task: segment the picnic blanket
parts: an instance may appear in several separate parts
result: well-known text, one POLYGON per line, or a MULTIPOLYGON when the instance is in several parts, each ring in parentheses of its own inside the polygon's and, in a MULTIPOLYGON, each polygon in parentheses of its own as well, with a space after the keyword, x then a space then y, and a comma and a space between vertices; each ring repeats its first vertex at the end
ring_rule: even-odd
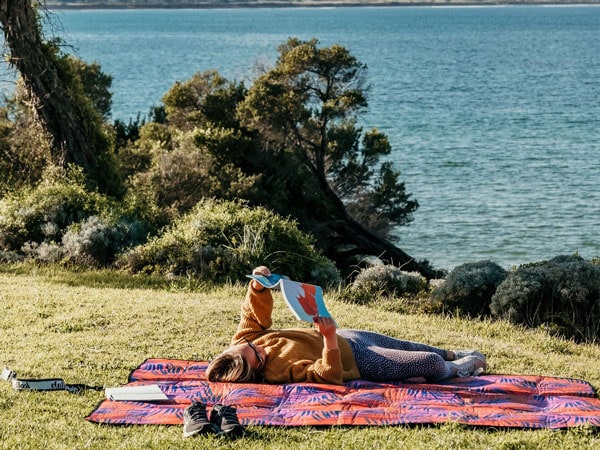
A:
POLYGON ((157 401, 102 401, 86 419, 92 422, 106 424, 183 424, 183 411, 194 401, 205 402, 209 408, 217 403, 235 406, 241 425, 293 426, 372 425, 423 424, 450 422, 479 426, 558 429, 584 425, 600 426, 600 402, 590 384, 581 380, 540 376, 486 375, 478 377, 457 378, 434 384, 397 382, 391 383, 376 383, 360 380, 349 382, 342 386, 307 383, 297 383, 276 385, 219 383, 207 382, 205 376, 206 362, 160 359, 148 359, 130 374, 128 386, 156 384, 169 400, 157 401))

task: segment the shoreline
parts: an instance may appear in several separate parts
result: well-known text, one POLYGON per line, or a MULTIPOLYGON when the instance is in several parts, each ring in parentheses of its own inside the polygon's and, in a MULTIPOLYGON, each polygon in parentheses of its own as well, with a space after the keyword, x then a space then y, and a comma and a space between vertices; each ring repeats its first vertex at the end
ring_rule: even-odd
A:
POLYGON ((348 7, 453 7, 515 6, 589 6, 600 5, 600 0, 563 1, 559 0, 525 1, 514 0, 478 1, 462 1, 444 0, 421 1, 401 0, 391 1, 387 0, 377 1, 343 0, 339 1, 331 0, 320 1, 316 0, 284 1, 225 1, 182 2, 174 4, 170 2, 156 1, 145 2, 99 1, 95 3, 63 2, 46 2, 45 7, 50 10, 103 10, 116 9, 120 10, 145 9, 235 9, 276 8, 325 8, 348 7))

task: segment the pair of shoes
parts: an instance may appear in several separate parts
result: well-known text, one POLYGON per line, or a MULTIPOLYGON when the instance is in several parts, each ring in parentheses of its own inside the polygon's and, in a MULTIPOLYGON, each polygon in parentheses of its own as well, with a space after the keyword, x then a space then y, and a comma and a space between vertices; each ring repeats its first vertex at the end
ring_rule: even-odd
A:
POLYGON ((486 370, 487 366, 485 359, 482 359, 475 355, 471 355, 451 362, 447 362, 450 366, 456 369, 456 376, 459 377, 478 376, 486 370))
POLYGON ((462 359, 469 356, 475 356, 485 361, 486 360, 486 356, 478 351, 469 349, 470 350, 453 350, 454 355, 455 353, 455 359, 453 360, 457 360, 462 359))
POLYGON ((226 435, 233 438, 241 437, 244 433, 244 429, 237 418, 236 409, 231 406, 219 404, 214 405, 210 415, 209 421, 206 410, 206 405, 200 402, 194 402, 185 410, 183 415, 184 421, 183 433, 184 437, 189 437, 201 434, 215 434, 226 435))

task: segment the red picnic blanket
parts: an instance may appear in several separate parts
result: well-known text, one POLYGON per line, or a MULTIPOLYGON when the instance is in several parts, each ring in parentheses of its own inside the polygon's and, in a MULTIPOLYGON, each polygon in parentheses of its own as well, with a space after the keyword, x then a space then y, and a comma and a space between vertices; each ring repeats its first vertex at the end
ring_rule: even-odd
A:
POLYGON ((210 406, 219 403, 235 406, 241 425, 300 426, 425 424, 449 422, 480 426, 558 429, 583 425, 600 426, 600 402, 590 384, 581 380, 541 376, 497 375, 457 378, 434 384, 397 382, 391 383, 376 383, 360 380, 349 382, 341 386, 306 383, 295 383, 279 385, 216 383, 206 381, 205 372, 208 362, 162 359, 148 359, 132 372, 127 386, 158 385, 169 400, 155 401, 102 401, 86 419, 92 422, 106 424, 183 424, 183 411, 194 401, 200 401, 210 406))

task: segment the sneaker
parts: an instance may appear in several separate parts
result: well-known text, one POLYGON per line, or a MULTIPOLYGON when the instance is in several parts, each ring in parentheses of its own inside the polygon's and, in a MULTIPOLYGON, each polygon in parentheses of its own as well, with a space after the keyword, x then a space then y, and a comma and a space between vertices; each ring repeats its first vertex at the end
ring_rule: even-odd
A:
POLYGON ((456 368, 456 376, 459 377, 477 376, 481 374, 487 367, 486 361, 476 356, 471 355, 451 362, 447 362, 451 367, 456 368))
POLYGON ((486 361, 486 356, 478 351, 474 350, 454 350, 455 358, 454 360, 457 360, 465 358, 469 356, 475 356, 484 361, 486 361))
POLYGON ((244 435, 244 427, 240 424, 234 407, 220 404, 215 404, 211 412, 210 421, 218 427, 221 431, 221 433, 234 438, 240 437, 244 435))
POLYGON ((216 434, 220 431, 217 426, 209 421, 207 417, 205 404, 198 402, 194 402, 185 410, 183 415, 184 421, 183 433, 184 437, 189 437, 200 434, 216 434))

